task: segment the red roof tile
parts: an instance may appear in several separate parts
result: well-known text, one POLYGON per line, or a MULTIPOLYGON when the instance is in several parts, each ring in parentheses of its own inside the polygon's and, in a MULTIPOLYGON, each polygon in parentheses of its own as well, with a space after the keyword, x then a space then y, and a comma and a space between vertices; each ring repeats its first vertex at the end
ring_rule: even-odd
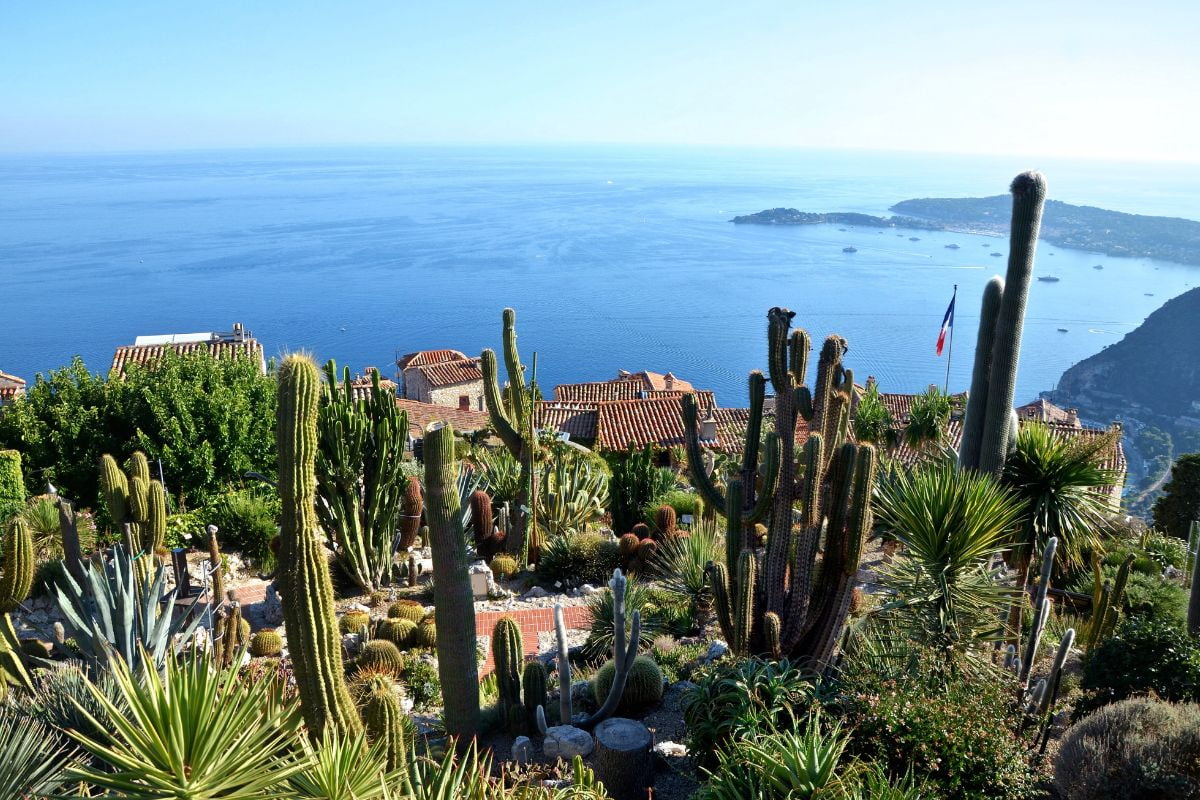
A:
POLYGON ((594 440, 596 436, 597 412, 596 404, 561 403, 556 402, 540 402, 537 411, 537 426, 542 429, 552 429, 569 434, 572 439, 594 440))
POLYGON ((442 387, 479 381, 483 378, 478 359, 459 359, 417 367, 433 387, 442 387))
POLYGON ((427 426, 434 422, 449 422, 456 432, 471 432, 490 427, 490 419, 487 412, 464 410, 452 407, 425 403, 403 398, 397 398, 397 405, 408 414, 409 430, 416 436, 420 437, 427 426))
POLYGON ((437 350, 425 350, 406 354, 397 359, 397 367, 402 370, 411 367, 418 367, 450 361, 464 360, 468 357, 460 351, 449 349, 441 349, 437 350))
POLYGON ((167 351, 171 350, 180 355, 195 353, 206 352, 215 358, 248 358, 256 362, 265 373, 265 362, 262 345, 252 338, 246 338, 239 341, 207 341, 146 345, 131 345, 118 347, 115 352, 110 371, 123 378, 128 367, 132 365, 151 367, 159 361, 167 351))
POLYGON ((0 372, 0 404, 10 402, 20 395, 24 394, 26 384, 25 380, 17 376, 2 372, 0 372))
MULTIPOLYGON (((662 447, 681 446, 685 444, 681 395, 646 399, 622 400, 599 403, 597 407, 597 425, 596 446, 602 449, 623 450, 631 445, 639 447, 649 444, 662 447)), ((716 441, 705 443, 710 446, 721 447, 720 431, 716 441)))

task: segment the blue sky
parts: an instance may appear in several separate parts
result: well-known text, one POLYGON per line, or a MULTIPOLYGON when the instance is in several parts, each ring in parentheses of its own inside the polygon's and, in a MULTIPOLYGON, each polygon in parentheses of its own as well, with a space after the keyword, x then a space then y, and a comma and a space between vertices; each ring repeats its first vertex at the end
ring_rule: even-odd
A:
POLYGON ((1195 48, 1200 2, 1038 0, 878 1, 605 2, 283 2, 30 2, 3 0, 0 17, 0 151, 123 150, 322 144, 593 142, 849 148, 1200 161, 1200 59, 1195 48))

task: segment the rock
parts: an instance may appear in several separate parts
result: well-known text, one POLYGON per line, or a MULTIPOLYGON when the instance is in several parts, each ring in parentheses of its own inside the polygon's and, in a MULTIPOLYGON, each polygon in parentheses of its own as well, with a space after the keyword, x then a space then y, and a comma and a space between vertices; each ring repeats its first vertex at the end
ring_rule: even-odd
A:
POLYGON ((527 591, 522 595, 522 599, 535 599, 544 598, 548 596, 550 592, 539 586, 534 586, 527 591))
POLYGON ((686 700, 687 694, 691 691, 697 688, 697 684, 685 680, 674 683, 668 686, 664 693, 662 702, 664 710, 677 712, 682 711, 686 700))
POLYGON ((571 697, 573 705, 592 702, 592 690, 591 683, 586 680, 573 681, 571 688, 571 697))
POLYGON ((531 759, 532 743, 529 737, 525 736, 518 736, 513 742, 511 750, 511 759, 518 764, 524 765, 529 763, 531 759))
POLYGON ((357 654, 361 647, 360 635, 356 633, 347 633, 342 636, 342 645, 344 649, 349 655, 353 656, 357 654))
POLYGON ((547 728, 543 746, 543 753, 550 758, 562 758, 569 761, 577 755, 585 757, 591 754, 594 748, 593 738, 588 733, 578 728, 568 725, 560 725, 547 728))
POLYGON ((264 600, 261 605, 260 613, 264 623, 268 626, 277 627, 283 624, 283 616, 281 603, 275 582, 271 582, 266 588, 264 600))
POLYGON ((585 583, 578 588, 578 592, 580 596, 589 596, 595 594, 599 591, 595 586, 585 583))
POLYGON ((686 757, 688 753, 688 749, 686 745, 681 743, 669 741, 664 741, 654 745, 653 749, 656 754, 663 758, 679 758, 686 757))
POLYGON ((720 640, 713 640, 710 644, 706 653, 699 659, 704 664, 710 663, 724 656, 729 650, 728 645, 724 642, 720 640))

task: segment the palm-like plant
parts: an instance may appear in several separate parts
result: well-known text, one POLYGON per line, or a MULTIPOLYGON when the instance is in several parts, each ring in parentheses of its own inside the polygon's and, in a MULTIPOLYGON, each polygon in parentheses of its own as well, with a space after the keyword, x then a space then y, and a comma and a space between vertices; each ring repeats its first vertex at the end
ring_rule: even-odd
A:
POLYGON ((904 438, 906 443, 915 449, 923 449, 930 445, 940 445, 945 441, 947 429, 953 407, 950 398, 935 386, 930 386, 926 393, 915 397, 910 409, 908 423, 904 430, 904 438))
POLYGON ((1016 500, 988 477, 956 471, 944 463, 897 475, 876 496, 876 517, 881 527, 904 546, 906 551, 884 570, 883 581, 896 595, 876 612, 883 618, 898 624, 912 637, 948 653, 971 653, 978 643, 997 639, 1005 633, 998 610, 1012 599, 1013 592, 990 567, 993 557, 1005 551, 1022 509, 1016 500))
POLYGON ((692 615, 694 629, 700 629, 707 614, 711 612, 713 602, 710 583, 706 569, 707 564, 724 559, 724 539, 714 521, 696 520, 688 536, 672 536, 660 544, 651 562, 651 572, 659 577, 659 585, 665 590, 688 600, 692 615))
POLYGON ((388 796, 387 787, 395 778, 387 775, 385 754, 382 745, 368 746, 364 733, 352 735, 329 735, 317 745, 311 743, 307 737, 301 737, 307 759, 302 768, 288 780, 289 793, 279 795, 306 800, 384 800, 388 796))
POLYGON ((885 447, 891 447, 898 443, 898 432, 890 412, 880 397, 877 385, 872 380, 860 398, 854 412, 853 429, 856 440, 863 443, 871 443, 885 447))
POLYGON ((514 502, 521 488, 521 465, 505 447, 491 450, 482 450, 478 452, 475 459, 479 466, 482 474, 484 487, 495 503, 500 504, 514 502))
POLYGON ((1104 453, 1114 446, 1118 432, 1089 437, 1059 438, 1045 424, 1033 423, 1021 427, 1016 437, 1016 447, 1007 459, 1001 480, 1019 499, 1023 509, 1023 523, 1016 543, 1016 562, 1024 576, 1032 553, 1041 551, 1050 537, 1058 537, 1056 560, 1060 570, 1085 563, 1084 554, 1099 544, 1098 532, 1108 505, 1101 490, 1112 485, 1115 475, 1101 466, 1104 453))
POLYGON ((179 660, 167 659, 162 673, 148 667, 135 672, 118 658, 109 665, 125 709, 119 709, 99 688, 91 687, 95 700, 105 711, 109 736, 101 741, 71 730, 68 735, 102 763, 104 768, 77 768, 70 776, 127 800, 215 800, 220 797, 253 800, 281 797, 280 787, 305 764, 298 740, 301 719, 298 704, 285 705, 275 681, 241 681, 235 668, 216 670, 206 658, 195 655, 179 660))

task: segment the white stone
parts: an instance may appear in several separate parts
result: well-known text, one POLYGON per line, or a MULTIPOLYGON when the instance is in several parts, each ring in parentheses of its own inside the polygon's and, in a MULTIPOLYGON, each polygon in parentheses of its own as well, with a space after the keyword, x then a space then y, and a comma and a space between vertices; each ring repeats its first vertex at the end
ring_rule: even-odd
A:
POLYGON ((702 663, 710 663, 724 656, 729 650, 728 645, 724 642, 720 640, 715 640, 710 643, 707 651, 700 659, 702 663))
POLYGON ((663 741, 654 745, 653 749, 655 753, 664 758, 679 758, 687 756, 688 750, 687 746, 681 743, 669 741, 663 741))
POLYGON ((352 656, 357 654, 361 647, 360 635, 356 633, 347 633, 342 636, 342 645, 346 652, 352 656))
POLYGON ((513 742, 511 750, 511 757, 513 761, 519 764, 527 764, 531 761, 532 743, 529 737, 525 736, 518 736, 513 742))
POLYGON ((550 758, 562 758, 568 761, 577 755, 585 757, 591 754, 594 748, 594 743, 591 735, 581 729, 567 725, 548 727, 543 745, 543 753, 550 758))
POLYGON ((522 599, 531 599, 548 597, 549 593, 545 589, 539 586, 534 586, 527 591, 522 597, 522 599))
POLYGON ((600 591, 595 586, 585 583, 578 588, 578 592, 580 596, 590 596, 600 591))

